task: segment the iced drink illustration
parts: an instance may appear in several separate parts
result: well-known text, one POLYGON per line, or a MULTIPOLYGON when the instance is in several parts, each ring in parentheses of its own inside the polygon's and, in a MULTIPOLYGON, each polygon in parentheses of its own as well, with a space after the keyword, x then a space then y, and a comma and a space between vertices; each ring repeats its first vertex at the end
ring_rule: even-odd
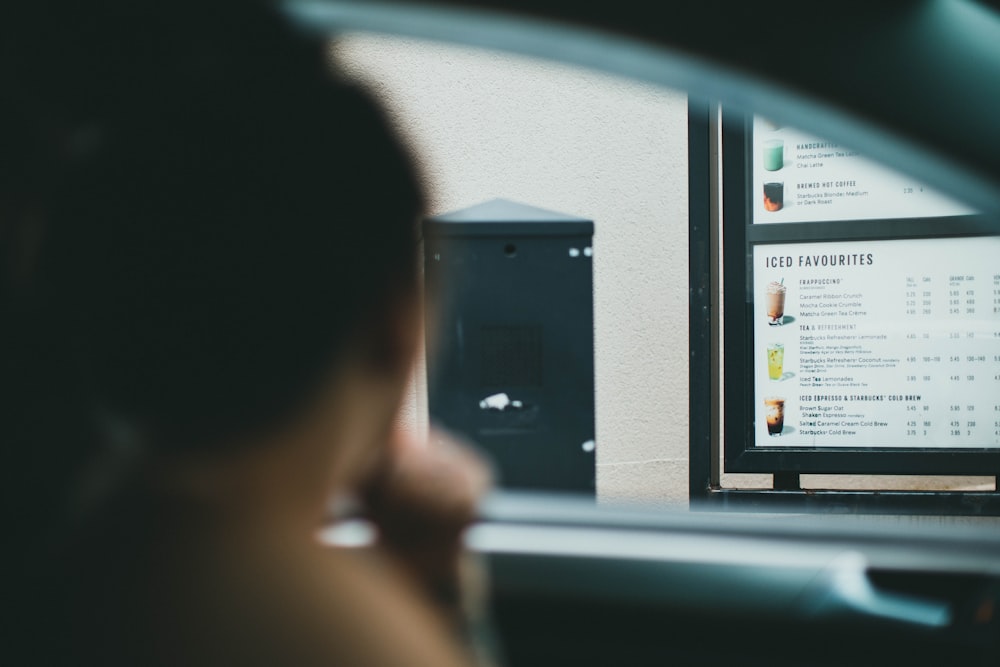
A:
POLYGON ((777 380, 781 379, 783 372, 784 345, 780 343, 769 344, 767 349, 768 371, 769 380, 777 380))
POLYGON ((776 397, 767 397, 765 400, 765 414, 769 436, 780 436, 783 429, 784 413, 784 398, 776 397))
POLYGON ((783 325, 786 288, 781 282, 772 282, 767 285, 766 307, 768 323, 771 325, 783 325))

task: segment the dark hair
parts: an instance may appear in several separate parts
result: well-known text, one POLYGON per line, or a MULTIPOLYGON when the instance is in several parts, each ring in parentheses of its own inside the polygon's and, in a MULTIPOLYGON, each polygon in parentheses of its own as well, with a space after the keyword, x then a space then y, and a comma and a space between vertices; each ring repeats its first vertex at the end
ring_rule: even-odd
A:
POLYGON ((7 9, 0 19, 0 269, 0 393, 8 509, 46 522, 45 496, 58 499, 81 466, 120 432, 151 447, 175 449, 216 447, 242 434, 280 426, 307 402, 351 337, 363 332, 396 297, 417 285, 417 220, 423 209, 422 190, 412 160, 379 107, 360 86, 333 75, 324 42, 300 34, 264 5, 245 1, 112 0, 55 2, 42 0, 7 9))

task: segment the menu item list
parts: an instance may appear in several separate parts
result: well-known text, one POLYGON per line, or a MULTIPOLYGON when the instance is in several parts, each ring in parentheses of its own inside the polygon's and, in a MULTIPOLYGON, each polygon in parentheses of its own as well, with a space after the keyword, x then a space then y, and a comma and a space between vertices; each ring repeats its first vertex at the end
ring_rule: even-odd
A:
POLYGON ((753 251, 754 299, 753 318, 755 437, 756 445, 810 447, 1000 448, 1000 236, 754 245, 753 251))

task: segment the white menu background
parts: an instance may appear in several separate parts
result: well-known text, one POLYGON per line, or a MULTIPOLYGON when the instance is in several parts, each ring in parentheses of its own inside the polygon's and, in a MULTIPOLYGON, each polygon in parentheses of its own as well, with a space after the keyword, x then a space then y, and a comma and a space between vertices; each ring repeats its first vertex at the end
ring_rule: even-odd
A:
POLYGON ((863 157, 856 151, 788 127, 779 127, 760 117, 755 117, 753 126, 752 187, 752 220, 754 224, 938 217, 970 214, 976 212, 956 201, 932 190, 923 184, 901 175, 863 157), (770 182, 783 183, 783 208, 769 212, 764 205, 764 184, 770 182), (781 168, 771 171, 765 169, 765 146, 768 141, 783 141, 781 168))
POLYGON ((1000 448, 1000 236, 756 245, 753 250, 754 299, 753 316, 756 446, 1000 448), (767 284, 780 281, 786 288, 784 324, 769 325, 766 310, 767 284), (768 435, 764 399, 773 396, 785 399, 782 434, 768 435), (784 343, 784 361, 781 379, 768 379, 767 345, 774 342, 784 343))

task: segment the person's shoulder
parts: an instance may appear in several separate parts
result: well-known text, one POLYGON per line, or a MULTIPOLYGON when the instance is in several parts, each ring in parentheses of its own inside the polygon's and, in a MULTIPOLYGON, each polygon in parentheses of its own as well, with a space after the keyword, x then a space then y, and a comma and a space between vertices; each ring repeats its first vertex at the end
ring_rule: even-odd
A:
MULTIPOLYGON (((280 549, 260 559, 256 557, 229 572, 221 597, 225 602, 212 611, 220 631, 215 648, 225 653, 228 663, 237 658, 243 665, 371 665, 386 666, 402 665, 467 666, 472 663, 454 637, 445 621, 390 562, 372 552, 317 547, 280 549)), ((223 655, 209 655, 213 660, 223 655)))

